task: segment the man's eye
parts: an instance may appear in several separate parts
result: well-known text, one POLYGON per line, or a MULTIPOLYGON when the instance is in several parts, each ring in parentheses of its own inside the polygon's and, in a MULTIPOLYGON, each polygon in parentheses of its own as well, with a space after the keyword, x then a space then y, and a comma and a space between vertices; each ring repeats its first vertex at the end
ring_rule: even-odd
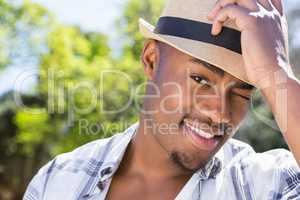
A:
POLYGON ((233 95, 235 95, 239 97, 244 99, 245 100, 250 101, 251 99, 251 95, 250 97, 248 96, 237 93, 233 93, 233 95))
POLYGON ((202 85, 209 85, 208 81, 204 78, 200 76, 191 76, 192 79, 198 83, 202 85))

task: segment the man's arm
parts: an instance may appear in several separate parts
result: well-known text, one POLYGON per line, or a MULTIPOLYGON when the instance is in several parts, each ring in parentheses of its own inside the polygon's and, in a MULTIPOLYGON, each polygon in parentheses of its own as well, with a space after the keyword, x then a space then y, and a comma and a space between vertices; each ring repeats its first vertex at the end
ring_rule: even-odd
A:
POLYGON ((279 126, 283 134, 285 139, 289 146, 299 166, 300 166, 300 108, 300 82, 294 78, 290 76, 278 66, 278 71, 267 79, 271 82, 269 82, 268 87, 265 87, 262 81, 260 88, 262 88, 262 92, 266 98, 267 102, 270 104, 272 111, 279 126))
POLYGON ((291 69, 288 56, 288 41, 287 24, 286 19, 283 13, 282 0, 219 0, 207 18, 213 21, 212 34, 216 35, 220 33, 222 29, 222 25, 228 20, 234 20, 241 33, 242 52, 246 71, 249 81, 259 89, 261 90, 271 107, 277 122, 299 166, 300 166, 300 116, 299 112, 300 94, 300 83, 295 77, 291 69))

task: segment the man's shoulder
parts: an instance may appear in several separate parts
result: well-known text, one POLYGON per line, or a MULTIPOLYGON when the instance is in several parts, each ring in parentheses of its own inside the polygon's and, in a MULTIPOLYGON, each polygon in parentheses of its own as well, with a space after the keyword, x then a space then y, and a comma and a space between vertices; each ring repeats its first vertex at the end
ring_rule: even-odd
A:
POLYGON ((275 149, 259 153, 254 151, 254 149, 248 144, 237 140, 231 139, 224 146, 224 156, 227 160, 222 174, 226 176, 235 183, 239 183, 241 188, 243 187, 259 199, 268 199, 272 197, 271 199, 290 199, 282 197, 298 197, 300 189, 300 169, 292 153, 285 149, 275 149), (270 190, 265 190, 267 186, 270 190))
POLYGON ((252 155, 256 153, 252 147, 248 144, 239 140, 238 140, 231 138, 225 144, 222 149, 223 149, 223 158, 226 165, 234 162, 238 162, 240 161, 246 156, 252 155))
POLYGON ((244 142, 234 139, 230 139, 224 147, 225 155, 226 153, 227 159, 231 165, 237 165, 235 164, 250 166, 260 167, 266 169, 268 168, 273 169, 281 169, 297 166, 296 160, 291 152, 287 150, 282 148, 269 150, 264 152, 257 152, 248 144, 244 142))
POLYGON ((79 189, 84 187, 87 181, 93 178, 98 177, 101 170, 107 164, 114 162, 124 149, 126 149, 127 144, 133 135, 136 126, 135 124, 121 133, 117 133, 111 137, 90 142, 77 148, 70 152, 61 154, 57 156, 40 169, 31 181, 24 196, 24 199, 31 199, 33 195, 36 199, 40 199, 42 195, 46 194, 51 196, 51 199, 58 199, 55 195, 62 194, 76 195, 79 189), (66 184, 68 187, 68 192, 66 189, 66 184))
POLYGON ((100 156, 101 158, 101 154, 106 153, 108 153, 104 151, 108 151, 118 140, 120 138, 123 136, 123 133, 118 133, 114 135, 113 136, 96 140, 90 142, 78 147, 75 149, 69 152, 60 154, 56 156, 54 160, 56 164, 70 162, 68 161, 77 160, 78 162, 83 161, 81 162, 86 161, 90 159, 99 159, 100 156))
POLYGON ((137 122, 122 132, 115 133, 113 136, 105 138, 92 141, 77 148, 70 152, 58 155, 54 160, 57 165, 63 164, 62 168, 70 168, 69 164, 73 165, 84 166, 84 162, 86 164, 96 163, 94 162, 100 163, 106 161, 110 152, 115 151, 113 152, 121 151, 126 147, 128 143, 131 139, 134 132, 137 126, 137 122))
POLYGON ((291 152, 287 150, 282 148, 269 150, 264 152, 256 152, 250 145, 238 140, 232 139, 227 143, 227 154, 232 154, 227 165, 227 169, 231 170, 233 169, 242 171, 245 174, 249 174, 252 176, 258 175, 255 177, 274 177, 288 179, 294 179, 294 181, 300 181, 300 170, 295 158, 291 152))
POLYGON ((73 174, 79 177, 78 174, 83 174, 86 176, 96 176, 97 171, 96 169, 104 163, 105 156, 112 147, 118 140, 118 139, 122 137, 123 133, 118 133, 113 136, 106 138, 95 140, 76 148, 72 151, 65 153, 60 154, 50 161, 44 166, 41 168, 37 174, 38 177, 59 177, 58 174, 62 177, 66 174, 69 176, 73 174))
POLYGON ((230 139, 229 139, 225 146, 227 145, 228 147, 226 148, 230 148, 233 153, 233 154, 237 154, 242 152, 245 151, 251 152, 255 152, 253 148, 248 144, 240 140, 239 140, 232 138, 230 139))

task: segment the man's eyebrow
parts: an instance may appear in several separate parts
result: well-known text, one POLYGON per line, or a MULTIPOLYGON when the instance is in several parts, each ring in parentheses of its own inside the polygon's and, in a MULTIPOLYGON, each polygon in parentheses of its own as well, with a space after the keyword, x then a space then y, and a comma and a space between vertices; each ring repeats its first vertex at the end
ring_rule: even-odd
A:
POLYGON ((224 75, 224 70, 221 69, 211 64, 199 59, 193 57, 193 59, 192 57, 189 61, 199 64, 203 65, 205 67, 209 70, 213 72, 213 73, 217 73, 219 75, 223 77, 224 75))
POLYGON ((236 88, 248 90, 252 90, 256 88, 254 86, 244 82, 240 84, 237 84, 236 88))
MULTIPOLYGON (((190 61, 195 63, 200 64, 204 66, 211 71, 220 75, 220 76, 224 76, 225 72, 225 71, 209 63, 199 59, 193 57, 193 58, 190 59, 190 61)), ((245 82, 243 82, 238 84, 237 84, 236 88, 248 90, 252 90, 256 88, 254 86, 249 84, 245 82)))

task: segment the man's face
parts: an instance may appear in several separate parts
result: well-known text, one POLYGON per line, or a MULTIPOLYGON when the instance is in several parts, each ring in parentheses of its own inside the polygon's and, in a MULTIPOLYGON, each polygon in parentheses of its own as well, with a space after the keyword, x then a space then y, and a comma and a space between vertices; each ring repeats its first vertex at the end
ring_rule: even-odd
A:
POLYGON ((223 145, 234 133, 245 116, 248 110, 250 98, 253 87, 235 78, 229 74, 215 67, 181 52, 166 44, 150 40, 145 47, 142 58, 145 66, 145 71, 148 78, 149 78, 144 106, 145 125, 159 144, 168 154, 170 158, 175 164, 184 170, 190 171, 194 171, 205 165, 223 145))

